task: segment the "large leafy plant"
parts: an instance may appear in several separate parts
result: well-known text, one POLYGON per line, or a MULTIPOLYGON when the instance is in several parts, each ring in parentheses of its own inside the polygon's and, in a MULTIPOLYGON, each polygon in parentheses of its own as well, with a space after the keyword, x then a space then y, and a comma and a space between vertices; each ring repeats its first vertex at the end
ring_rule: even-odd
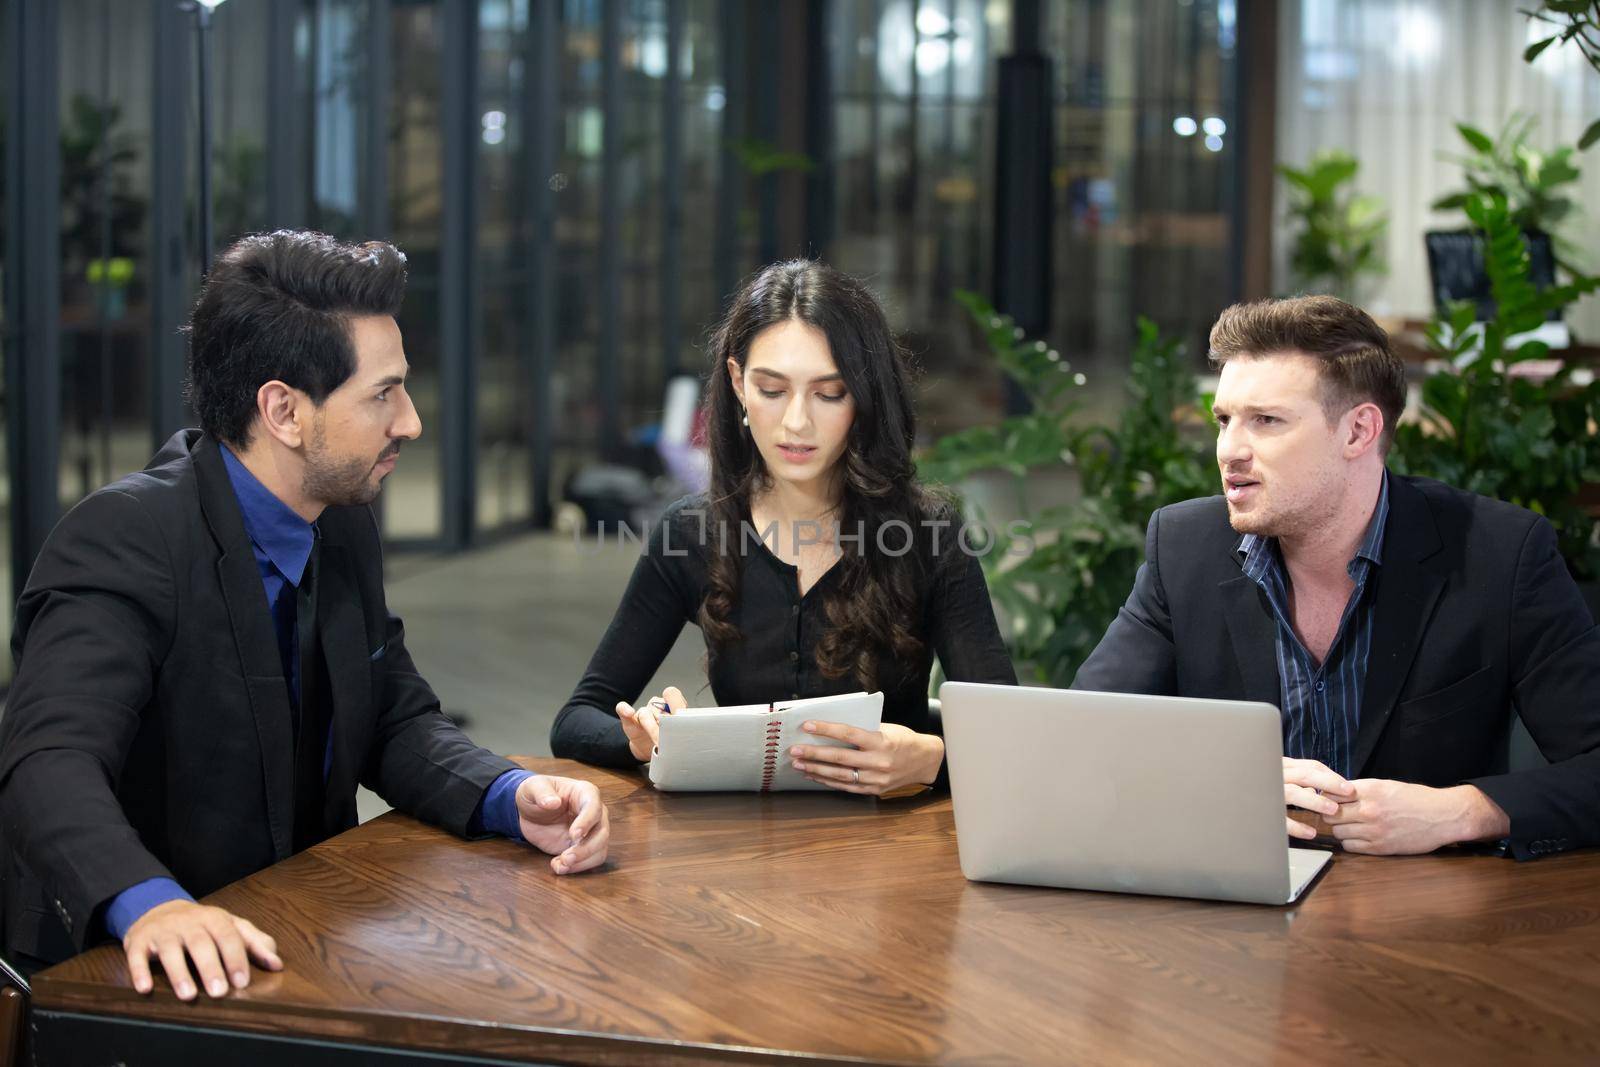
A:
POLYGON ((1331 149, 1316 153, 1304 169, 1281 165, 1277 169, 1289 186, 1288 221, 1295 231, 1290 261, 1296 288, 1303 292, 1329 293, 1351 302, 1359 302, 1361 281, 1386 273, 1381 249, 1388 221, 1378 198, 1354 193, 1353 185, 1360 163, 1346 152, 1331 149))
POLYGON ((1531 281, 1529 256, 1518 218, 1504 196, 1483 191, 1467 198, 1462 205, 1483 240, 1485 265, 1496 307, 1494 318, 1476 325, 1472 303, 1457 304, 1437 316, 1427 329, 1431 346, 1447 365, 1422 383, 1422 420, 1398 426, 1391 465, 1403 473, 1423 474, 1471 491, 1506 500, 1547 516, 1556 528, 1563 553, 1578 579, 1600 578, 1600 530, 1576 499, 1582 485, 1600 481, 1600 438, 1594 429, 1600 416, 1600 381, 1577 385, 1570 363, 1549 374, 1528 364, 1549 357, 1548 344, 1521 336, 1539 327, 1550 312, 1600 288, 1600 278, 1577 275, 1565 283, 1538 290, 1531 281))
POLYGON ((1521 230, 1549 233, 1559 265, 1575 271, 1573 244, 1562 234, 1582 210, 1572 191, 1581 175, 1572 146, 1563 146, 1546 152, 1533 147, 1529 138, 1537 119, 1520 114, 1513 114, 1495 138, 1470 124, 1458 123, 1455 129, 1471 151, 1451 158, 1462 166, 1466 187, 1437 199, 1431 206, 1438 211, 1464 210, 1469 202, 1484 196, 1504 199, 1513 224, 1521 230))
POLYGON ((1216 491, 1215 465, 1197 417, 1197 388, 1180 344, 1162 337, 1154 323, 1141 317, 1127 384, 1128 403, 1114 425, 1086 424, 1080 395, 1086 379, 1043 342, 1028 340, 1009 317, 998 314, 982 296, 963 292, 957 297, 972 316, 1001 370, 1017 383, 1032 404, 1029 413, 941 438, 919 458, 920 473, 926 480, 956 486, 977 472, 999 470, 1012 474, 1018 520, 1001 527, 974 506, 969 511, 991 536, 983 562, 991 591, 1007 621, 1014 660, 1040 682, 1067 686, 1117 613, 1143 560, 1145 527, 1152 512, 1163 505, 1216 491), (1030 472, 1062 464, 1076 467, 1081 477, 1082 499, 1070 504, 1034 508, 1027 493, 1030 472))
MULTIPOLYGON (((1546 50, 1552 47, 1575 47, 1596 72, 1600 74, 1600 0, 1545 0, 1538 10, 1524 12, 1532 19, 1551 28, 1551 34, 1528 46, 1524 53, 1525 62, 1532 63, 1546 50)), ((1600 140, 1600 118, 1587 127, 1578 144, 1579 151, 1585 150, 1600 140)))

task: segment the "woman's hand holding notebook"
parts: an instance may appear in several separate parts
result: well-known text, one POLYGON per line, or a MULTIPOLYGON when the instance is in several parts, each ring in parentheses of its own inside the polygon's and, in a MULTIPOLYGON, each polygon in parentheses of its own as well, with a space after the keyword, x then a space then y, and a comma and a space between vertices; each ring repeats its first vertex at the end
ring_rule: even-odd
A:
POLYGON ((880 729, 883 693, 862 693, 782 701, 771 704, 682 709, 658 718, 658 744, 648 768, 652 783, 662 791, 733 791, 826 790, 793 768, 787 752, 796 743, 813 747, 841 746, 845 743, 804 733, 800 727, 811 719, 836 722, 870 731, 880 729))

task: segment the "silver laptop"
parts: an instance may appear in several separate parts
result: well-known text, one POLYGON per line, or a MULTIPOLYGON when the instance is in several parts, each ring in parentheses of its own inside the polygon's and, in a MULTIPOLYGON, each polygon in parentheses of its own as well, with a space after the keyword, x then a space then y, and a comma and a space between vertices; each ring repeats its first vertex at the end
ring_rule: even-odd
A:
POLYGON ((961 869, 968 879, 1081 889, 1277 904, 1298 900, 1331 858, 1327 851, 1289 847, 1284 822, 1280 713, 1265 703, 1101 693, 951 682, 941 686, 940 694, 961 869))

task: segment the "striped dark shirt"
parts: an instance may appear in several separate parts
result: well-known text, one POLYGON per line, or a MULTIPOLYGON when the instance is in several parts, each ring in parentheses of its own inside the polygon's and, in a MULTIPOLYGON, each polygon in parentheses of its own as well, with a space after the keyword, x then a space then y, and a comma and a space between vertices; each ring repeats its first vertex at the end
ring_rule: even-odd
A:
POLYGON ((1384 531, 1389 508, 1387 477, 1385 473, 1377 506, 1354 558, 1348 563, 1347 572, 1355 584, 1326 659, 1319 667, 1291 627, 1286 576, 1276 539, 1246 533, 1237 547, 1245 574, 1258 584, 1267 597, 1276 619, 1276 655, 1280 679, 1284 755, 1292 757, 1318 760, 1344 777, 1356 772, 1350 764, 1371 648, 1374 598, 1368 594, 1374 569, 1381 566, 1384 531))

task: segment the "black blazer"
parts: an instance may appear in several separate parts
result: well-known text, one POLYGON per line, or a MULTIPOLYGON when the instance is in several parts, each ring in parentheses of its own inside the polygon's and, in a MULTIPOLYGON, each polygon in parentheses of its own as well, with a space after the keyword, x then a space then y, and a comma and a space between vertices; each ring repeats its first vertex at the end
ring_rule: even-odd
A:
MULTIPOLYGON (((1519 858, 1600 843, 1600 632, 1559 554, 1552 526, 1529 511, 1427 480, 1389 474, 1390 511, 1377 583, 1372 647, 1352 761, 1355 776, 1401 780, 1442 787, 1471 782, 1511 817, 1510 851, 1519 858), (1513 707, 1552 766, 1506 774, 1513 707)), ((1127 602, 1075 679, 1074 688, 1261 701, 1280 705, 1274 618, 1265 596, 1244 572, 1221 496, 1184 502, 1156 512, 1147 529, 1147 556, 1127 602)))
MULTIPOLYGON (((0 728, 0 876, 4 879, 0 945, 38 960, 57 961, 104 936, 100 911, 119 891, 150 877, 171 876, 197 897, 290 856, 293 822, 291 710, 262 579, 216 441, 193 429, 173 436, 147 468, 80 501, 51 533, 19 601, 13 645, 18 667, 0 728)), ((514 765, 473 745, 446 717, 405 649, 402 624, 385 606, 379 533, 369 508, 328 508, 319 520, 322 542, 319 624, 332 699, 332 759, 323 828, 330 835, 356 824, 355 786, 359 780, 401 810, 463 835, 490 782, 514 765)))

